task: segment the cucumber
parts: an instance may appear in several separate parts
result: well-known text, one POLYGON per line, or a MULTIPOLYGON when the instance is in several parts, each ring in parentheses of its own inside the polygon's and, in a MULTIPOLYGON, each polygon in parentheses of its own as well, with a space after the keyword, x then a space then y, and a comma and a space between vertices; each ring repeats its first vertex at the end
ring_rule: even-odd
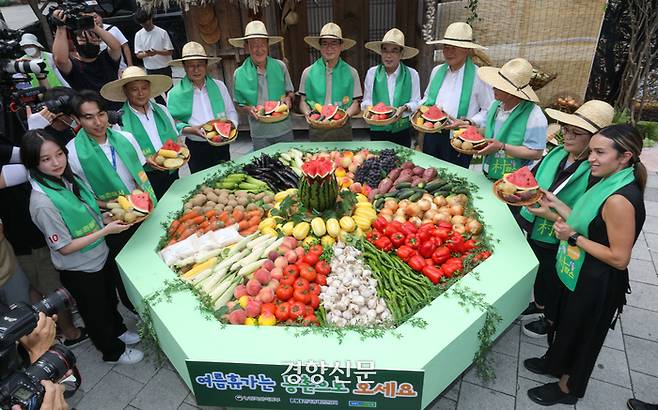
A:
POLYGON ((413 189, 409 188, 404 188, 406 189, 399 190, 397 196, 397 198, 402 199, 406 199, 410 197, 416 193, 417 192, 413 189))
POLYGON ((399 190, 405 188, 410 188, 411 186, 411 182, 401 182, 397 184, 395 184, 395 187, 399 190))
POLYGON ((436 178, 429 182, 425 185, 425 189, 431 192, 441 187, 447 183, 447 182, 440 178, 436 178))
POLYGON ((373 205, 376 210, 379 210, 383 205, 385 200, 384 198, 380 198, 374 201, 373 205))
POLYGON ((410 200, 408 201, 415 202, 422 198, 423 194, 423 192, 416 192, 407 199, 410 200))
POLYGON ((393 198, 397 196, 398 190, 394 190, 392 191, 382 195, 383 198, 393 198))

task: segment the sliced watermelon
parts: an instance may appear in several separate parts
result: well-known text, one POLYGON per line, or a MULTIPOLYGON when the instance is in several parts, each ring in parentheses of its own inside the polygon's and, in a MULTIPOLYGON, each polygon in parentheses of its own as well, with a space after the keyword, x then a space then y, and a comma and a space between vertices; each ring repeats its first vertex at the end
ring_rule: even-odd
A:
POLYGON ((471 142, 475 144, 485 141, 485 137, 478 133, 477 128, 474 126, 470 126, 458 135, 463 140, 471 142))
POLYGON ((146 214, 150 212, 153 208, 153 204, 150 197, 147 193, 139 191, 141 192, 135 192, 128 196, 128 200, 136 211, 146 214))
POLYGON ((338 106, 330 105, 324 105, 321 112, 320 113, 324 121, 325 120, 329 120, 333 118, 336 114, 338 112, 339 108, 338 106))
POLYGON ((441 121, 447 119, 447 114, 442 111, 441 109, 436 106, 431 106, 426 112, 422 114, 422 116, 425 120, 434 122, 441 121))
POLYGON ((527 165, 509 174, 506 174, 503 178, 505 182, 512 184, 517 187, 521 190, 525 190, 538 189, 539 187, 537 182, 534 176, 527 165))
POLYGON ((181 145, 174 142, 172 141, 174 140, 169 139, 163 144, 162 149, 171 150, 171 151, 180 152, 181 146, 181 145))
POLYGON ((232 127, 233 129, 232 123, 230 122, 217 121, 212 124, 219 135, 225 138, 230 138, 232 127))
POLYGON ((301 169, 304 175, 310 178, 324 178, 328 175, 332 173, 334 169, 334 165, 332 161, 326 158, 321 158, 305 162, 302 166, 301 169))
POLYGON ((379 103, 375 105, 376 106, 371 107, 369 111, 374 114, 378 114, 379 115, 384 114, 389 114, 393 112, 394 108, 390 106, 388 106, 382 102, 379 103))
POLYGON ((278 107, 279 107, 280 103, 279 101, 266 101, 264 104, 264 113, 265 115, 269 115, 275 112, 278 107))

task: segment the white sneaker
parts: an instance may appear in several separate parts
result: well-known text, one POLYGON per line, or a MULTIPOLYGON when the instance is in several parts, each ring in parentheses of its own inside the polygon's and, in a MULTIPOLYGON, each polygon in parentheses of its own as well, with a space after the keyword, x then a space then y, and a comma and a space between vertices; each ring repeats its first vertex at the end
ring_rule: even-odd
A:
POLYGON ((136 333, 128 330, 118 337, 121 341, 122 341, 127 345, 133 345, 139 343, 141 340, 140 336, 136 333))
POLYGON ((126 347, 124 353, 119 357, 117 361, 106 361, 106 363, 111 364, 135 364, 141 361, 144 356, 143 352, 137 349, 126 347))

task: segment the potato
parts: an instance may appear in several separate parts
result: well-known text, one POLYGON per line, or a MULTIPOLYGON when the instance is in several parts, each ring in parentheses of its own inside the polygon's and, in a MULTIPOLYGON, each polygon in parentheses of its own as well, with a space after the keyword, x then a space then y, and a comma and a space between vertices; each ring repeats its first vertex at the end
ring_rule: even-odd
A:
POLYGON ((111 214, 115 217, 120 218, 124 217, 123 216, 126 212, 121 208, 115 208, 111 210, 111 214))
POLYGON ((217 195, 212 191, 208 192, 210 193, 206 193, 206 197, 207 197, 209 201, 214 202, 215 204, 219 202, 219 196, 217 195))
POLYGON ((253 203, 250 203, 246 206, 246 210, 249 211, 257 209, 258 207, 257 205, 253 203))
POLYGON ((174 169, 181 167, 184 163, 184 160, 179 158, 166 158, 168 159, 164 160, 162 164, 165 168, 174 169))
POLYGON ((191 202, 187 202, 184 206, 185 211, 186 210, 189 210, 193 208, 193 206, 191 202))
POLYGON ((219 212, 223 211, 224 209, 224 205, 222 204, 219 204, 215 205, 214 209, 219 212))
POLYGON ((216 188, 212 191, 216 194, 214 195, 220 196, 222 194, 222 190, 221 190, 217 188, 216 188))
POLYGON ((242 212, 246 211, 245 210, 244 206, 240 205, 234 207, 234 210, 238 210, 242 212))
POLYGON ((220 195, 225 195, 227 196, 231 194, 231 191, 227 189, 221 189, 220 191, 220 195))
POLYGON ((267 195, 265 195, 262 199, 265 204, 269 204, 272 203, 273 199, 271 196, 267 195))
POLYGON ((235 200, 236 198, 237 197, 233 194, 229 194, 228 197, 229 201, 231 200, 235 200))
POLYGON ((202 207, 200 206, 194 206, 193 209, 195 212, 200 212, 202 211, 202 207))
POLYGON ((238 202, 234 199, 230 199, 227 204, 233 208, 238 205, 238 202))
POLYGON ((205 195, 201 194, 198 194, 193 197, 192 202, 194 206, 203 206, 207 201, 207 199, 205 195))
POLYGON ((213 201, 209 201, 205 203, 204 209, 205 207, 209 207, 213 208, 216 204, 217 206, 217 203, 213 201))
POLYGON ((238 205, 245 206, 249 203, 249 199, 246 197, 241 197, 243 196, 237 198, 238 205))
POLYGON ((156 164, 161 165, 163 165, 165 162, 165 157, 158 155, 155 159, 156 164))
POLYGON ((265 194, 264 192, 261 192, 256 194, 252 197, 256 200, 258 200, 262 198, 265 194))
POLYGON ((214 206, 209 206, 207 205, 203 207, 203 209, 204 213, 210 211, 214 209, 214 206))
POLYGON ((233 211, 233 206, 231 205, 226 205, 223 210, 230 213, 231 212, 233 211))
POLYGON ((126 212, 123 217, 123 220, 127 223, 133 223, 137 218, 137 214, 134 212, 126 212))

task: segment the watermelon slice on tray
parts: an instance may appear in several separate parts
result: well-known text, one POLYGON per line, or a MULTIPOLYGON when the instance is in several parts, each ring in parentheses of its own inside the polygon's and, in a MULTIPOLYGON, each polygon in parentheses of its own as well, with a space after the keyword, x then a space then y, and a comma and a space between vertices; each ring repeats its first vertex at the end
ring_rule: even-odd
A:
POLYGON ((345 111, 338 106, 328 104, 323 106, 319 104, 315 104, 313 107, 313 111, 308 115, 307 120, 310 125, 316 128, 329 129, 340 127, 344 125, 348 118, 345 111))
POLYGON ((438 107, 434 105, 432 106, 427 106, 421 105, 416 112, 412 115, 411 122, 412 126, 419 131, 426 133, 435 133, 441 131, 442 127, 449 121, 448 115, 438 107))
POLYGON ((179 168, 189 161, 190 156, 189 149, 185 146, 174 142, 173 140, 169 139, 163 145, 155 154, 147 159, 150 166, 155 169, 163 171, 168 171, 175 170, 179 168))
POLYGON ((289 109, 287 104, 280 101, 267 101, 262 105, 256 106, 257 114, 258 119, 260 122, 271 123, 279 122, 287 118, 289 114, 289 109))
POLYGON ((388 125, 398 120, 397 111, 395 107, 389 106, 382 102, 381 102, 373 106, 368 107, 366 111, 363 116, 365 122, 371 125, 380 126, 388 125))
POLYGON ((486 138, 480 134, 475 126, 469 126, 469 127, 456 130, 453 134, 453 138, 451 142, 452 147, 457 151, 469 155, 474 155, 480 150, 487 146, 486 138))
POLYGON ((129 202, 131 203, 135 211, 137 211, 143 214, 149 214, 153 208, 153 204, 150 197, 147 193, 140 191, 134 191, 128 197, 129 202))
POLYGON ((212 145, 219 146, 233 142, 237 136, 237 130, 231 121, 221 119, 219 120, 211 120, 203 127, 206 131, 205 137, 208 143, 212 145), (208 130, 207 125, 212 127, 210 131, 208 130))
POLYGON ((513 172, 505 175, 498 181, 494 185, 494 190, 498 197, 508 204, 515 206, 526 206, 538 202, 543 195, 535 178, 527 165, 513 172))

